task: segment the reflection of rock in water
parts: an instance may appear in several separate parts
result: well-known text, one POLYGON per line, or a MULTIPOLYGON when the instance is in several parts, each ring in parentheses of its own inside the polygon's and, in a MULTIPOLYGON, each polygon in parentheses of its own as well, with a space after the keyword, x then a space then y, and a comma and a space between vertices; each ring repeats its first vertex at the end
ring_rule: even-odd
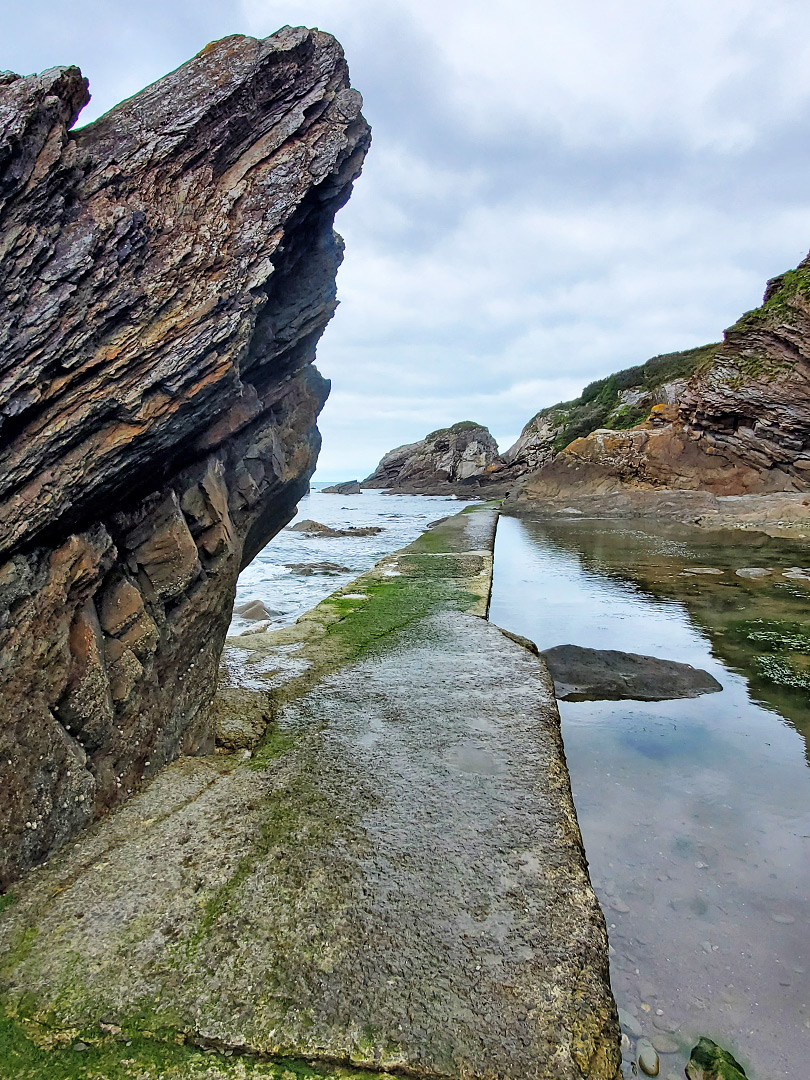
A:
POLYGON ((650 701, 697 697, 703 694, 721 691, 722 685, 707 672, 687 664, 621 651, 591 649, 573 645, 562 645, 544 651, 542 655, 553 678, 558 699, 571 701, 628 699, 650 701))

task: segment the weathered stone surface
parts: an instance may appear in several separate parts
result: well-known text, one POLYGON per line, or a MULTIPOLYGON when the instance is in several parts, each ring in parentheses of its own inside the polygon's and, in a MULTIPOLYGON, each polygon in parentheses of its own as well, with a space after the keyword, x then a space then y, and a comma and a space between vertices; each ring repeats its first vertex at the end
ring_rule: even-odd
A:
POLYGON ((361 483, 362 488, 386 489, 395 492, 421 494, 447 494, 455 492, 475 495, 480 488, 486 488, 488 494, 494 491, 493 485, 502 466, 497 445, 487 428, 469 421, 464 421, 433 432, 417 443, 404 445, 389 452, 382 459, 374 472, 361 483))
POLYGON ((687 664, 643 655, 612 650, 601 650, 572 645, 561 645, 541 652, 553 679, 557 698, 561 700, 615 700, 628 699, 654 701, 695 697, 722 690, 722 685, 707 672, 687 664))
POLYGON ((335 308, 335 274, 343 249, 331 226, 359 171, 370 138, 339 44, 326 33, 288 28, 263 41, 237 36, 212 44, 188 63, 78 133, 69 130, 89 94, 77 68, 59 68, 27 78, 5 75, 0 83, 0 772, 0 888, 126 796, 145 777, 181 752, 210 749, 214 731, 208 709, 239 570, 292 517, 314 467, 319 441, 315 420, 329 387, 311 365, 317 341, 335 308))
MULTIPOLYGON (((161 772, 147 789, 16 887, 17 900, 0 915, 0 1005, 21 1031, 57 1046, 61 1035, 79 1030, 85 1043, 109 1045, 107 1030, 121 1028, 118 1053, 148 1079, 156 1035, 235 1051, 435 1077, 493 1080, 617 1080, 620 1060, 617 1014, 609 989, 606 926, 590 885, 572 799, 551 681, 541 659, 486 622, 496 514, 479 508, 451 519, 337 593, 290 628, 231 640, 225 654, 228 688, 272 713, 270 727, 248 761, 240 754, 180 760, 161 772)), ((213 1058, 211 1076, 229 1075, 222 1059, 213 1058)))

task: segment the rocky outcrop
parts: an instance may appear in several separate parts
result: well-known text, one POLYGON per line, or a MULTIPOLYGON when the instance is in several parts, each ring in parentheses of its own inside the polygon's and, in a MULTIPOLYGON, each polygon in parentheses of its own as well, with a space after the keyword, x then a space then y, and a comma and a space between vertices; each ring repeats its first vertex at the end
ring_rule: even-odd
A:
POLYGON ((469 421, 463 421, 446 428, 432 432, 419 442, 398 447, 384 456, 373 473, 361 483, 362 488, 386 489, 392 492, 422 494, 476 493, 481 487, 491 491, 502 466, 497 444, 486 427, 469 421))
POLYGON ((342 495, 353 494, 360 494, 362 490, 360 482, 355 480, 340 483, 323 488, 323 493, 342 494, 342 495))
POLYGON ((700 358, 690 379, 669 396, 678 399, 656 402, 646 419, 632 427, 608 422, 561 445, 559 438, 537 471, 524 478, 511 503, 516 509, 529 506, 539 499, 565 497, 571 494, 603 494, 625 488, 706 491, 719 496, 801 491, 810 489, 810 257, 797 268, 769 281, 762 306, 746 314, 724 334, 723 343, 697 351, 700 358))
POLYGON ((314 468, 319 442, 315 422, 329 387, 312 366, 317 341, 335 308, 335 276, 343 248, 331 226, 359 171, 370 137, 338 42, 320 31, 286 28, 264 41, 235 36, 208 46, 194 59, 83 130, 69 130, 89 96, 78 68, 55 68, 37 77, 0 76, 0 733, 0 888, 124 798, 142 779, 182 752, 210 748, 213 730, 209 707, 239 571, 292 516, 314 468))

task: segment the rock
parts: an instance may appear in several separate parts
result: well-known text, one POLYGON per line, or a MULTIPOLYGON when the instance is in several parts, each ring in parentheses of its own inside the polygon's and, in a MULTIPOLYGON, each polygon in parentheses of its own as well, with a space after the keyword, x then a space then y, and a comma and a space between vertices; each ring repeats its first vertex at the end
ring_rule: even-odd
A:
POLYGON ((643 1031, 641 1026, 636 1018, 627 1009, 619 1008, 618 1013, 620 1026, 634 1038, 638 1039, 642 1037, 643 1031))
POLYGON ((249 621, 267 620, 283 613, 269 608, 260 600, 254 600, 234 606, 233 613, 249 621))
POLYGON ((750 568, 740 568, 735 571, 736 576, 741 578, 754 579, 764 578, 770 576, 771 572, 769 569, 756 567, 750 568))
POLYGON ((354 494, 361 494, 362 490, 359 481, 354 480, 336 484, 322 489, 323 493, 333 493, 345 495, 354 494))
POLYGON ((316 574, 333 575, 344 573, 349 573, 350 569, 342 565, 326 561, 309 563, 299 563, 285 564, 286 567, 296 573, 305 576, 311 576, 316 574))
POLYGON ((144 776, 180 754, 211 750, 214 730, 209 707, 239 571, 293 515, 315 465, 320 440, 315 423, 329 387, 312 366, 317 341, 335 309, 335 274, 343 253, 332 223, 360 168, 370 137, 338 43, 325 33, 287 27, 263 41, 237 36, 213 43, 186 64, 78 132, 69 130, 89 96, 78 67, 53 68, 39 76, 0 78, 0 521, 0 890, 130 793, 144 776))
POLYGON ((679 1049, 679 1045, 677 1041, 672 1038, 670 1034, 660 1033, 662 1034, 653 1034, 651 1038, 651 1042, 656 1051, 661 1054, 668 1054, 677 1053, 679 1049))
POLYGON ((658 1054, 652 1044, 647 1039, 643 1038, 638 1041, 636 1048, 637 1062, 642 1072, 648 1076, 654 1077, 659 1075, 660 1063, 658 1054))
POLYGON ((345 529, 331 527, 310 519, 305 519, 289 527, 288 531, 301 532, 309 536, 329 538, 362 537, 376 535, 384 531, 383 527, 375 526, 365 526, 357 527, 351 526, 345 529))
POLYGON ((501 487, 505 482, 499 474, 502 464, 498 454, 497 444, 486 427, 469 421, 464 421, 447 428, 432 432, 419 442, 398 447, 385 455, 373 473, 360 483, 363 488, 385 489, 393 492, 421 494, 475 493, 482 487, 494 493, 494 486, 500 479, 501 487))
POLYGON ((685 1071, 689 1080, 746 1080, 746 1074, 742 1067, 731 1054, 724 1050, 710 1039, 702 1036, 692 1052, 685 1071))
POLYGON ((599 650, 570 645, 562 645, 543 651, 542 655, 554 680, 557 697, 561 700, 615 700, 628 699, 652 701, 694 697, 722 690, 721 686, 709 673, 686 664, 641 655, 610 650, 599 650))

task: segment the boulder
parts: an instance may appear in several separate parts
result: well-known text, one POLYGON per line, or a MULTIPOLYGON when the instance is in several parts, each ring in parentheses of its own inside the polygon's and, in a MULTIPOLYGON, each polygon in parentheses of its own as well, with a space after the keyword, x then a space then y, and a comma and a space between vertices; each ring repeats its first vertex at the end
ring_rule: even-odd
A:
POLYGON ((421 494, 476 493, 480 488, 492 489, 502 465, 497 444, 486 427, 470 421, 463 421, 446 428, 432 432, 419 442, 398 447, 384 456, 373 473, 361 483, 362 488, 386 489, 392 492, 421 494))
POLYGON ((336 308, 335 277, 343 245, 332 229, 335 213, 348 198, 370 140, 340 45, 327 33, 287 27, 263 41, 237 35, 211 44, 187 63, 88 126, 70 131, 88 96, 87 82, 77 67, 57 67, 37 76, 0 76, 0 799, 0 889, 133 792, 139 782, 182 752, 209 750, 214 743, 210 702, 239 572, 292 516, 314 468, 320 441, 315 422, 329 387, 312 365, 317 341, 336 308))
POLYGON ((289 527, 288 531, 299 532, 309 536, 327 538, 361 537, 376 535, 384 531, 382 527, 376 526, 351 526, 345 529, 331 527, 310 519, 304 519, 289 527))
POLYGON ((697 1045, 692 1051, 686 1070, 687 1080, 746 1080, 746 1075, 744 1069, 734 1057, 707 1037, 701 1037, 697 1045))
POLYGON ((554 681, 556 697, 560 700, 576 701, 589 700, 618 700, 627 699, 653 701, 696 697, 703 694, 721 691, 723 686, 707 672, 683 663, 621 651, 591 649, 573 645, 562 645, 541 652, 554 681))

